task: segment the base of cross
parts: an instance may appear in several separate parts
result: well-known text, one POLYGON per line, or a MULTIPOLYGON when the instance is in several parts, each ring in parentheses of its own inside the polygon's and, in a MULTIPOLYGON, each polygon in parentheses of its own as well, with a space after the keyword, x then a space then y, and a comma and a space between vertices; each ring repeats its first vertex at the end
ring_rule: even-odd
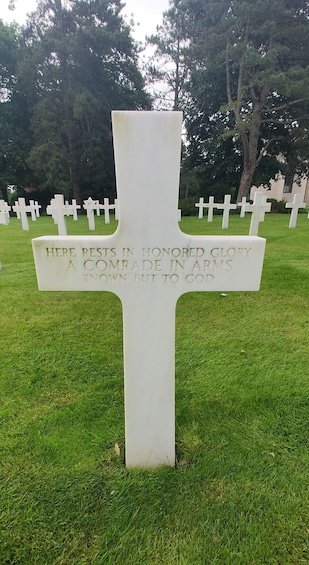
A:
POLYGON ((119 218, 118 230, 110 236, 52 236, 33 239, 33 247, 39 290, 64 291, 111 291, 121 299, 123 309, 126 466, 148 468, 165 465, 175 466, 175 311, 178 298, 184 293, 196 291, 259 291, 266 240, 253 236, 194 236, 182 233, 178 225, 178 198, 182 121, 181 112, 113 112, 113 127, 119 218))

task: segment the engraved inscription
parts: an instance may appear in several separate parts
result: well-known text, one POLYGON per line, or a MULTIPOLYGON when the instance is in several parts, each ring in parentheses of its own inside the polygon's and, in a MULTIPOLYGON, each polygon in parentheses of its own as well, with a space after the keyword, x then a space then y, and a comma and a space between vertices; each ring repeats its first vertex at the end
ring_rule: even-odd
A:
POLYGON ((164 284, 170 283, 175 286, 179 281, 184 281, 189 285, 193 283, 202 284, 210 284, 214 282, 217 274, 222 273, 227 274, 232 271, 236 262, 245 260, 250 257, 251 247, 235 247, 227 246, 207 248, 201 247, 114 247, 57 247, 47 246, 46 251, 46 259, 65 261, 65 271, 76 271, 78 266, 84 283, 98 282, 103 284, 115 281, 119 283, 131 282, 137 285, 150 284, 160 281, 164 284))

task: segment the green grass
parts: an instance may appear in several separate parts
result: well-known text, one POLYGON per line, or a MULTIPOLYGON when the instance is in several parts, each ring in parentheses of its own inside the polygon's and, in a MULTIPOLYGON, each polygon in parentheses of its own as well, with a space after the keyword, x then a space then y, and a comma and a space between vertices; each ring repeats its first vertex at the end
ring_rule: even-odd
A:
MULTIPOLYGON (((177 306, 176 355, 176 433, 177 465, 175 469, 137 470, 129 471, 123 466, 124 438, 122 323, 120 301, 111 293, 44 293, 37 290, 30 240, 34 236, 57 233, 50 217, 42 217, 24 233, 16 218, 7 226, 0 226, 0 257, 3 267, 0 277, 0 421, 1 425, 0 444, 0 565, 171 565, 292 565, 309 564, 309 221, 306 214, 299 215, 297 229, 288 229, 288 215, 268 215, 259 230, 267 242, 261 289, 259 293, 190 293, 180 299, 177 306), (115 454, 114 443, 120 445, 121 457, 115 454)), ((222 234, 219 215, 212 224, 196 218, 183 218, 180 225, 183 231, 194 234, 222 234)), ((248 234, 249 219, 231 216, 227 234, 248 234)), ((69 234, 88 233, 86 217, 67 221, 69 234)), ((102 218, 97 218, 95 233, 111 233, 116 225, 105 226, 102 218)))

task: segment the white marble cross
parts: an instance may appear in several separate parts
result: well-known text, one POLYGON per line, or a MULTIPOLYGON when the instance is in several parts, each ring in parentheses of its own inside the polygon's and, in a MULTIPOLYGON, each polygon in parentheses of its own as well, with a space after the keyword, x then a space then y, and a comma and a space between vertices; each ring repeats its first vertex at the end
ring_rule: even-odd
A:
POLYGON ((8 225, 9 223, 9 215, 5 212, 1 212, 0 210, 0 224, 3 225, 8 225))
POLYGON ((105 224, 109 224, 110 222, 110 215, 109 211, 111 210, 115 210, 115 204, 109 204, 109 198, 104 198, 104 202, 103 204, 99 204, 100 210, 104 210, 105 224))
POLYGON ((91 231, 95 230, 95 226, 94 211, 99 209, 98 208, 98 201, 94 200, 90 197, 86 200, 84 200, 83 207, 86 210, 89 228, 91 231))
POLYGON ((30 230, 29 229, 29 226, 27 212, 31 212, 30 206, 26 205, 25 198, 21 197, 19 197, 17 202, 16 200, 15 203, 12 208, 13 210, 16 214, 18 219, 21 219, 22 225, 22 229, 26 231, 30 230))
POLYGON ((265 214, 271 211, 271 203, 267 201, 267 196, 263 195, 262 202, 262 204, 260 214, 260 222, 263 222, 265 219, 265 214))
POLYGON ((237 207, 237 205, 230 202, 231 200, 231 195, 226 193, 223 204, 216 204, 216 208, 218 209, 222 209, 223 211, 222 225, 222 229, 227 229, 229 224, 229 214, 230 210, 238 208, 237 207))
POLYGON ((29 203, 31 210, 31 215, 33 220, 35 220, 40 217, 40 212, 41 206, 38 201, 30 200, 29 203), (35 219, 34 217, 35 214, 35 219))
POLYGON ((237 206, 241 208, 240 215, 241 218, 245 217, 245 213, 250 210, 251 205, 249 201, 248 203, 245 196, 243 196, 241 202, 238 202, 237 206))
POLYGON ((249 232, 249 235, 256 236, 258 235, 259 222, 264 221, 265 212, 271 212, 271 203, 266 201, 266 197, 260 192, 255 192, 254 197, 253 204, 247 204, 246 211, 247 211, 252 213, 249 232))
POLYGON ((210 195, 208 203, 205 203, 203 197, 200 197, 199 202, 194 204, 199 210, 199 216, 198 214, 199 219, 203 218, 203 210, 204 208, 208 208, 208 212, 207 221, 212 223, 213 219, 213 211, 216 207, 217 209, 217 205, 214 201, 214 197, 210 195))
POLYGON ((67 235, 67 230, 66 226, 65 217, 67 215, 64 200, 63 194, 55 194, 53 199, 51 199, 50 203, 46 208, 46 213, 52 216, 55 224, 58 226, 58 235, 67 235))
POLYGON ((214 197, 213 196, 209 196, 209 200, 208 203, 204 204, 204 208, 208 208, 208 213, 207 220, 208 222, 212 222, 213 220, 213 211, 216 207, 217 209, 217 205, 214 201, 214 197))
POLYGON ((39 209, 38 208, 38 203, 35 203, 34 200, 30 200, 29 203, 29 210, 31 214, 31 217, 32 221, 36 221, 38 216, 39 209))
POLYGON ((199 212, 198 214, 198 218, 201 219, 203 218, 203 213, 205 205, 204 204, 204 198, 202 197, 200 197, 198 203, 195 203, 195 207, 197 207, 199 212))
POLYGON ((291 213, 290 217, 289 228, 295 228, 297 222, 298 212, 300 208, 304 208, 306 207, 306 203, 302 201, 301 194, 297 192, 294 196, 293 202, 291 203, 286 203, 285 208, 287 208, 291 209, 291 213))
POLYGON ((1 199, 0 200, 0 224, 7 225, 8 225, 10 220, 10 216, 9 212, 11 211, 11 208, 5 200, 1 199))
POLYGON ((68 216, 72 215, 73 216, 73 220, 76 221, 78 220, 78 216, 77 212, 81 207, 82 206, 78 205, 76 199, 72 199, 72 203, 70 204, 67 200, 65 203, 66 215, 68 216))
POLYGON ((67 235, 67 229, 65 220, 65 216, 73 215, 73 217, 76 221, 78 219, 77 215, 77 211, 81 206, 76 204, 76 200, 72 199, 72 205, 67 202, 65 204, 63 194, 55 194, 50 203, 46 208, 46 213, 53 216, 54 222, 58 227, 58 235, 67 235))
POLYGON ((119 217, 119 224, 116 232, 108 236, 50 236, 33 239, 33 247, 39 290, 94 291, 111 291, 121 299, 123 311, 125 411, 125 458, 127 467, 151 467, 175 464, 175 312, 177 300, 182 294, 193 291, 255 291, 259 289, 265 246, 265 239, 248 236, 193 236, 181 232, 178 225, 178 201, 182 122, 182 112, 116 112, 112 116, 119 217))

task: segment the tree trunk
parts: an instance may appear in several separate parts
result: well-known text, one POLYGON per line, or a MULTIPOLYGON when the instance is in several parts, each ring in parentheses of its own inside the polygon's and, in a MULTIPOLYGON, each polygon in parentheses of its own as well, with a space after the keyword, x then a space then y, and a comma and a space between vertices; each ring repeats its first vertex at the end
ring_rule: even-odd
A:
POLYGON ((238 191, 237 198, 237 202, 240 202, 244 196, 245 197, 248 198, 250 194, 250 190, 252 185, 252 182, 254 171, 247 166, 244 165, 243 171, 242 172, 238 191))
POLYGON ((261 109, 258 103, 253 110, 251 127, 248 133, 241 123, 240 131, 243 147, 243 167, 237 198, 237 202, 241 201, 242 197, 249 197, 253 178, 256 167, 259 161, 258 152, 258 145, 261 122, 261 109))

